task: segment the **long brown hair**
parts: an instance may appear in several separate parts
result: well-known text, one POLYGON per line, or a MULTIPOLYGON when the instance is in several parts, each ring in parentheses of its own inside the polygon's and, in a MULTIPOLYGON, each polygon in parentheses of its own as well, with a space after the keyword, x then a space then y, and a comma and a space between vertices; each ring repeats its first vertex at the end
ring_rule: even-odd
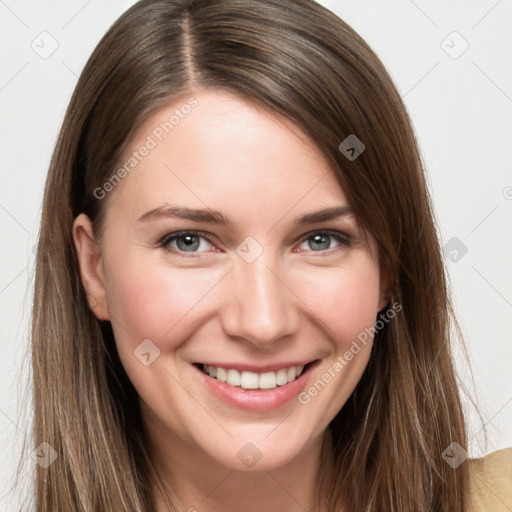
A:
POLYGON ((80 76, 61 129, 46 182, 37 257, 32 332, 35 446, 47 441, 58 454, 57 462, 37 472, 37 511, 151 511, 154 507, 154 471, 135 391, 120 363, 109 322, 98 320, 90 310, 81 280, 72 235, 73 220, 82 212, 90 217, 99 235, 108 198, 99 200, 93 192, 111 177, 125 149, 148 115, 177 98, 205 88, 223 89, 293 120, 307 133, 329 161, 362 227, 377 239, 382 267, 388 270, 391 279, 390 302, 400 304, 403 311, 376 333, 370 361, 355 391, 330 425, 333 443, 332 462, 318 476, 318 498, 329 512, 338 512, 343 504, 349 511, 439 511, 462 512, 466 508, 468 472, 466 463, 453 470, 440 455, 454 441, 466 447, 466 431, 451 354, 450 328, 454 321, 431 202, 416 140, 403 102, 381 61, 355 31, 335 15, 311 0, 141 0, 120 17, 99 43, 80 76), (351 160, 338 147, 352 133, 365 145, 364 153, 351 160))

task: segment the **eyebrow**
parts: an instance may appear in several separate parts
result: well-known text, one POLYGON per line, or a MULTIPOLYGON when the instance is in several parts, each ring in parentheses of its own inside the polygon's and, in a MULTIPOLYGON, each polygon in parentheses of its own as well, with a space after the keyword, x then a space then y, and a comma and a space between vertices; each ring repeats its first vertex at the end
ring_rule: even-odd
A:
MULTIPOLYGON (((167 217, 184 219, 196 222, 202 222, 224 226, 230 228, 231 223, 223 214, 218 211, 210 209, 197 209, 166 205, 145 212, 136 222, 147 222, 167 217)), ((353 215, 353 211, 348 205, 336 206, 305 214, 295 219, 294 225, 304 225, 318 223, 332 220, 353 215)))

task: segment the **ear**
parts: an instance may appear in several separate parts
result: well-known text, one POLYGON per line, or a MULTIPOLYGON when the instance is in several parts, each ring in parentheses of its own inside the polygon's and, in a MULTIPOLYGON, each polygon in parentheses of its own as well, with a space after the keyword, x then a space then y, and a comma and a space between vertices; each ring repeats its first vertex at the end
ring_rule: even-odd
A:
POLYGON ((92 224, 88 216, 82 213, 76 217, 73 226, 73 238, 77 253, 81 279, 88 297, 89 305, 96 317, 101 320, 110 320, 105 284, 103 264, 100 248, 95 240, 92 224))
POLYGON ((385 309, 389 302, 391 297, 391 273, 388 267, 384 262, 380 266, 380 277, 379 296, 378 311, 385 309))

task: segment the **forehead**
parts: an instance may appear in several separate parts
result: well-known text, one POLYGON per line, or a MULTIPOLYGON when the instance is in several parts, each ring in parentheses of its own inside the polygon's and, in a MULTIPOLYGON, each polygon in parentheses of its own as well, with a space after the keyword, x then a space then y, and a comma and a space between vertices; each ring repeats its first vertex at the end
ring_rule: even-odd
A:
POLYGON ((298 208, 297 214, 304 209, 346 204, 346 199, 333 171, 320 151, 298 126, 286 119, 228 93, 217 91, 209 91, 185 96, 155 112, 141 127, 121 159, 120 166, 130 161, 126 175, 116 189, 114 202, 127 208, 151 208, 167 203, 178 203, 183 205, 236 212, 250 211, 260 218, 298 208))

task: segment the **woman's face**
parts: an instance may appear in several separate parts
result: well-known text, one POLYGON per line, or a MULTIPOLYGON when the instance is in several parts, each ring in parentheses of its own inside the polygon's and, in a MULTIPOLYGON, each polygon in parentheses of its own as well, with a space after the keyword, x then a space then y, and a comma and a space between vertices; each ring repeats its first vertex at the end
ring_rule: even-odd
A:
POLYGON ((111 321, 120 359, 140 397, 143 416, 154 443, 170 453, 179 444, 190 454, 237 469, 267 469, 279 467, 299 457, 319 439, 356 386, 369 359, 372 339, 367 330, 375 324, 377 312, 387 304, 376 253, 371 253, 337 180, 319 151, 296 125, 226 93, 211 91, 192 95, 155 113, 139 131, 120 165, 129 162, 120 182, 96 192, 107 207, 105 229, 98 254, 94 252, 89 221, 83 214, 75 220, 74 235, 79 255, 82 278, 97 317, 111 321))

